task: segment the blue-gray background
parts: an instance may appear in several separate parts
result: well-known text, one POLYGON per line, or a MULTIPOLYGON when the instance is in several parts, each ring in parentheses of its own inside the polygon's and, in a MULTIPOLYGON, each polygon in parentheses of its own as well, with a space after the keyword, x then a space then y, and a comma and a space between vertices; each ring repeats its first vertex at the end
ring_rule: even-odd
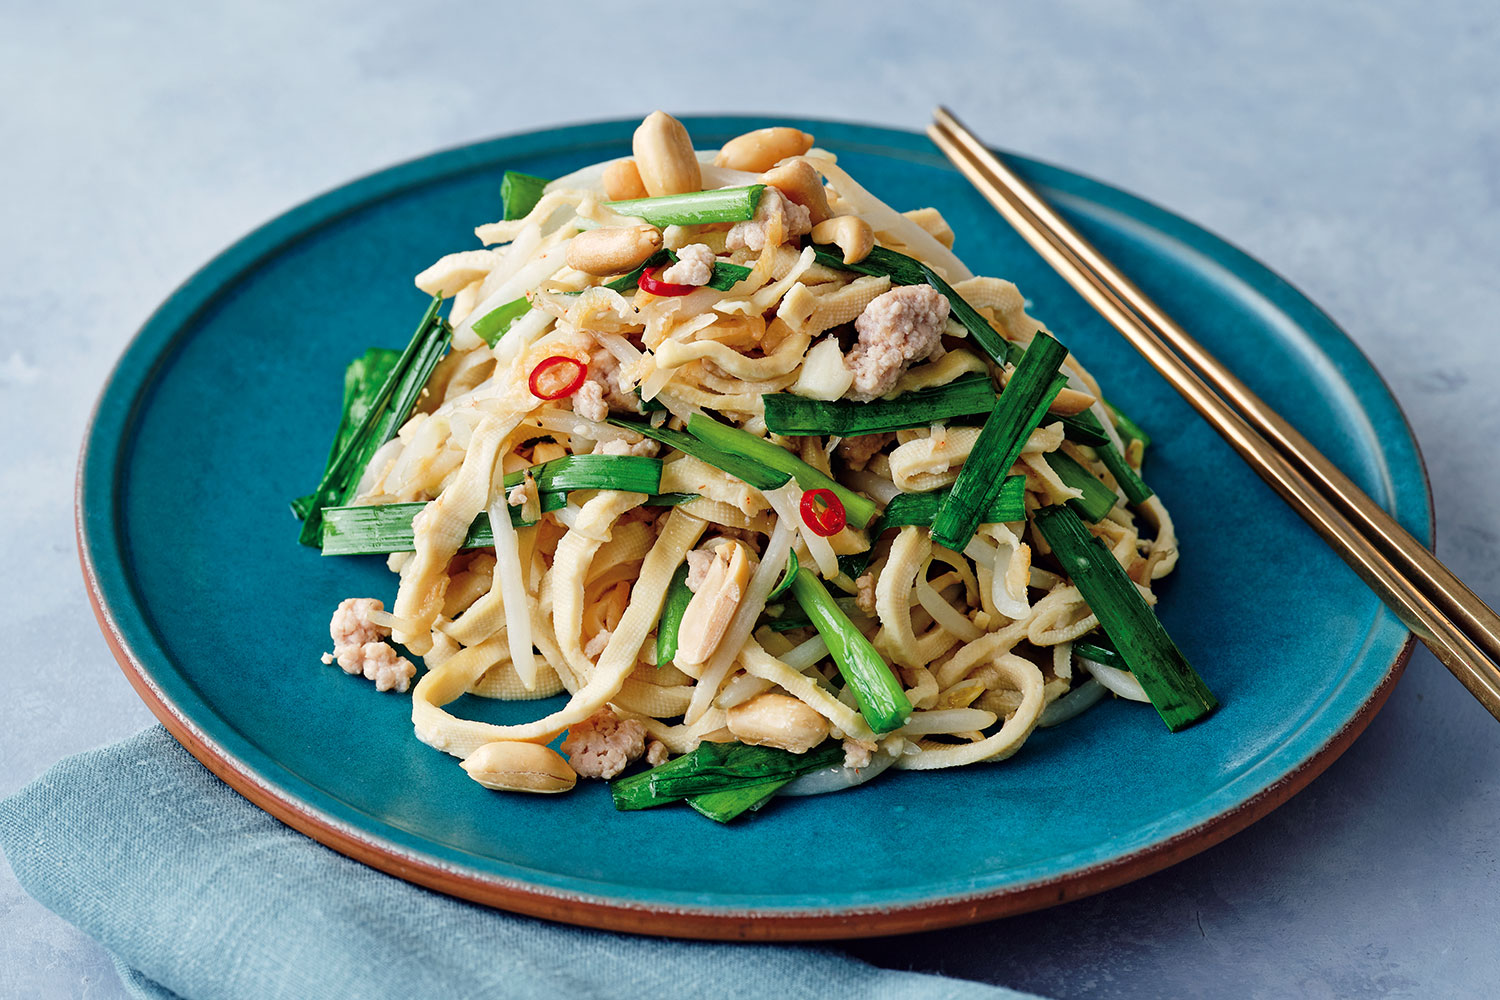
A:
MULTIPOLYGON (((1171 207, 1259 256, 1325 306, 1372 358, 1406 408, 1427 457, 1437 504, 1439 552, 1491 604, 1500 603, 1500 530, 1495 525, 1500 224, 1500 15, 1477 2, 1245 3, 1142 2, 679 4, 278 3, 30 4, 0 0, 0 589, 7 643, 0 714, 0 796, 15 790, 63 755, 119 738, 149 723, 95 628, 75 561, 71 514, 74 461, 91 402, 117 353, 154 306, 203 261, 269 216, 351 177, 439 148, 517 130, 652 110, 785 112, 922 128, 936 102, 948 103, 991 142, 1096 175, 1171 207)), ((851 945, 871 961, 982 979, 1062 997, 1179 996, 1493 996, 1500 897, 1494 840, 1500 825, 1500 728, 1420 649, 1388 705, 1357 745, 1290 805, 1225 844, 1142 882, 1046 912, 933 935, 851 945)), ((103 951, 24 895, 0 860, 0 997, 119 997, 123 992, 103 951)))

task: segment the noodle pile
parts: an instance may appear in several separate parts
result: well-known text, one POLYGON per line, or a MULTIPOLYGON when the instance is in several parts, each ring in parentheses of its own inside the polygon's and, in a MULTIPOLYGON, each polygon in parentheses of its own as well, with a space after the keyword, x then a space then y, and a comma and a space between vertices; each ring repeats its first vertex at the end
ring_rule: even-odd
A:
MULTIPOLYGON (((451 298, 452 350, 433 373, 418 409, 364 471, 357 503, 425 502, 415 524, 414 551, 389 556, 400 583, 394 606, 379 620, 428 667, 413 693, 413 724, 421 741, 463 759, 496 740, 543 743, 607 710, 677 756, 705 742, 744 739, 730 728, 729 710, 771 693, 797 700, 844 746, 851 765, 887 753, 898 768, 924 770, 999 760, 1018 751, 1051 707, 1096 675, 1114 693, 1145 700, 1130 674, 1078 660, 1071 645, 1099 624, 1077 588, 1045 561, 1049 549, 1029 519, 982 525, 961 553, 935 544, 927 527, 903 526, 874 537, 850 525, 824 538, 800 516, 798 484, 762 491, 710 464, 601 419, 604 411, 671 430, 701 413, 765 438, 764 394, 804 391, 824 367, 845 363, 856 319, 892 286, 890 279, 824 266, 796 235, 772 233, 758 250, 730 238, 731 225, 667 226, 661 236, 669 250, 699 243, 750 273, 726 291, 702 285, 684 294, 621 293, 567 263, 570 243, 589 230, 641 224, 609 208, 602 163, 551 182, 528 215, 476 229, 486 248, 446 256, 418 278, 422 289, 451 298), (812 626, 775 630, 776 619, 797 610, 788 593, 768 599, 791 554, 819 577, 890 667, 913 708, 904 726, 874 733, 812 626), (536 503, 534 482, 507 491, 503 477, 568 455, 653 455, 663 460, 660 492, 697 495, 678 506, 651 506, 647 494, 573 490, 563 506, 513 528, 509 507, 536 503), (743 547, 743 574, 726 593, 722 635, 714 648, 658 666, 656 635, 674 573, 683 565, 708 566, 724 546, 743 547), (565 706, 522 725, 496 725, 457 717, 446 708, 463 694, 514 700, 541 699, 567 692, 565 706), (545 359, 575 360, 588 381, 573 394, 548 401, 533 394, 528 380, 545 359), (524 295, 531 306, 491 347, 474 329, 475 320, 524 295), (494 548, 462 549, 470 524, 487 511, 494 530, 494 548), (872 549, 866 570, 852 579, 837 559, 872 549)), ((952 234, 936 210, 895 211, 857 184, 827 153, 814 148, 795 158, 821 178, 830 214, 865 220, 877 244, 928 265, 1009 342, 1024 346, 1044 328, 1011 282, 972 275, 951 249, 952 234)), ((980 429, 949 423, 864 438, 770 438, 775 444, 882 506, 900 494, 935 491, 955 482, 980 429)), ((1131 507, 1122 496, 1111 512, 1090 526, 1145 596, 1178 560, 1172 522, 1157 497, 1131 507)), ((1025 510, 1077 498, 1044 456, 1065 453, 1120 492, 1095 455, 1064 436, 1061 397, 1024 444, 1011 474, 1025 477, 1025 510)), ((889 397, 980 373, 1007 376, 950 318, 935 352, 906 365, 889 397)), ((1064 365, 1072 406, 1088 406, 1120 444, 1096 380, 1071 356, 1064 365)), ((699 153, 703 189, 765 182, 761 175, 713 165, 713 153, 699 153)))

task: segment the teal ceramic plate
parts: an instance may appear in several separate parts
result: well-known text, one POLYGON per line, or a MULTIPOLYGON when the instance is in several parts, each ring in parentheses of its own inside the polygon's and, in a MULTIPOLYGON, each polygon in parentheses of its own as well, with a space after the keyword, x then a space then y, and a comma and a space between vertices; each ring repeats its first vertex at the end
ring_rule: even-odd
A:
MULTIPOLYGON (((172 732, 207 765, 257 804, 336 849, 403 878, 482 902, 564 921, 670 935, 795 939, 903 932, 1033 909, 1127 881, 1199 851, 1265 814, 1316 775, 1358 734, 1390 690, 1410 649, 1408 632, 1099 318, 1036 258, 922 136, 860 125, 799 121, 872 191, 902 209, 935 204, 958 232, 958 249, 976 272, 1014 278, 1050 326, 1100 375, 1110 396, 1155 435, 1145 472, 1174 515, 1185 555, 1160 592, 1164 621, 1224 703, 1208 722, 1171 736, 1147 707, 1115 701, 1033 739, 1002 765, 887 776, 853 793, 781 802, 747 822, 723 828, 683 808, 620 815, 597 782, 557 798, 490 794, 411 733, 409 702, 319 663, 331 608, 346 595, 393 596, 395 580, 379 559, 324 558, 298 544, 287 501, 315 484, 336 415, 344 362, 370 345, 401 346, 425 304, 411 277, 441 254, 473 245, 472 226, 499 215, 498 182, 506 167, 550 177, 628 150, 633 123, 594 124, 514 136, 430 156, 354 182, 282 215, 225 251, 169 298, 130 345, 105 388, 84 446, 78 506, 81 551, 101 622, 131 680, 172 732)), ((1318 308, 1263 266, 1190 223, 1131 195, 1059 168, 1016 158, 1016 166, 1107 254, 1419 537, 1430 540, 1430 505, 1419 453, 1395 402, 1365 358, 1318 308)), ((708 117, 687 122, 700 146, 713 146, 766 120, 708 117)), ((463 708, 498 721, 535 717, 544 705, 484 703, 463 708)))

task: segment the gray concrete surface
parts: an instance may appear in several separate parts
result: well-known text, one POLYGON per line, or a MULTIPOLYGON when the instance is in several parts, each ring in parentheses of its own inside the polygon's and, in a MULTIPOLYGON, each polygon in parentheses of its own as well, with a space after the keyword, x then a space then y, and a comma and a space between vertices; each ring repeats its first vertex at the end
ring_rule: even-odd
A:
MULTIPOLYGON (((215 4, 0 3, 0 566, 0 600, 6 631, 0 734, 0 795, 13 791, 63 755, 122 737, 150 722, 96 632, 77 569, 71 525, 76 451, 92 401, 117 352, 158 301, 213 253, 275 213, 351 177, 436 148, 547 124, 639 113, 660 105, 680 111, 780 111, 922 127, 934 102, 948 102, 991 141, 1105 178, 1172 207, 1259 256, 1325 306, 1373 358, 1407 409, 1430 463, 1442 554, 1490 603, 1500 603, 1500 540, 1495 523, 1500 213, 1500 10, 1460 0, 1341 3, 1040 2, 911 6, 892 2, 693 7, 655 13, 643 4, 277 3, 215 4)), ((1148 880, 1045 913, 929 936, 852 947, 877 963, 934 969, 1064 997, 1183 996, 1494 996, 1500 899, 1494 843, 1500 824, 1500 728, 1421 650, 1385 710, 1351 751, 1289 806, 1223 845, 1148 880)), ((0 871, 0 996, 105 998, 124 995, 106 954, 32 900, 0 871)))

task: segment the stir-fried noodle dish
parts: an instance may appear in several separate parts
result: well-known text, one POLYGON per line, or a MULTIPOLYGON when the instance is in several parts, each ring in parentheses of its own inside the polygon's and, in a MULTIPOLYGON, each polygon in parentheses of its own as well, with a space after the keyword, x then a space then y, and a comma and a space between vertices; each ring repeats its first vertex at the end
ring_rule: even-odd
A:
POLYGON ((550 180, 507 172, 495 220, 475 229, 481 248, 451 252, 415 277, 432 301, 405 350, 370 349, 347 366, 342 419, 318 490, 293 502, 304 542, 331 554, 384 554, 400 581, 393 604, 351 597, 333 612, 329 663, 410 697, 416 738, 455 757, 480 785, 506 791, 567 792, 582 777, 608 780, 619 810, 681 802, 724 822, 777 798, 849 789, 890 769, 924 770, 1000 761, 1018 752, 1035 728, 1064 722, 1108 696, 1150 703, 1170 731, 1202 719, 1217 703, 1155 618, 1153 586, 1179 559, 1171 517, 1139 475, 1149 436, 1106 399, 1107 388, 1035 317, 1011 281, 969 273, 943 216, 913 192, 896 208, 876 198, 799 128, 762 128, 698 152, 680 121, 656 111, 634 131, 632 154, 550 180), (565 693, 566 704, 523 725, 463 719, 447 709, 463 695, 531 701, 565 693))

